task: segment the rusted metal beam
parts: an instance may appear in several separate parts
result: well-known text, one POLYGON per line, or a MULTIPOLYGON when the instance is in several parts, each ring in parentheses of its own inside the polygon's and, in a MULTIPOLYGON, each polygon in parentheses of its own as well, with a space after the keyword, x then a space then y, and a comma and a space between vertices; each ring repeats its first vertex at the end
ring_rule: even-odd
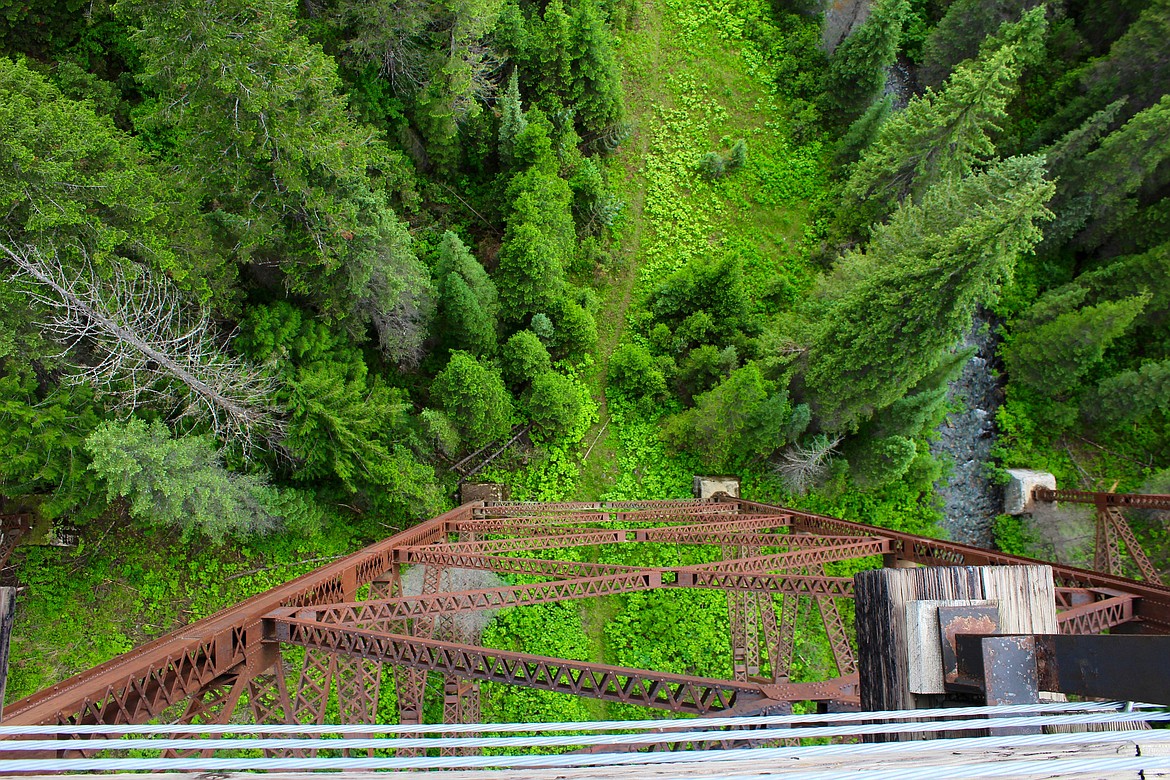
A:
POLYGON ((402 622, 408 619, 467 611, 492 610, 515 606, 578 599, 627 592, 650 590, 661 586, 661 571, 650 569, 616 575, 545 582, 488 589, 449 592, 443 591, 389 600, 333 604, 301 610, 298 614, 324 623, 351 624, 383 630, 388 622, 402 622))
POLYGON ((789 595, 785 595, 782 600, 782 609, 780 617, 779 634, 779 644, 775 654, 775 663, 772 674, 775 679, 787 680, 791 672, 795 641, 795 630, 800 603, 800 597, 789 595))
POLYGON ((1062 634, 1096 634, 1130 621, 1134 620, 1134 596, 1117 591, 1107 591, 1102 599, 1070 608, 1057 613, 1057 622, 1062 634))
POLYGON ((1109 519, 1107 510, 1098 512, 1096 520, 1094 557, 1094 568, 1111 575, 1118 575, 1120 567, 1120 551, 1119 542, 1113 526, 1109 519))
POLYGON ((621 530, 597 530, 575 533, 482 540, 474 542, 460 542, 419 546, 403 546, 397 550, 399 561, 407 561, 412 554, 426 550, 436 550, 452 554, 465 553, 488 554, 503 552, 530 551, 619 543, 630 541, 631 531, 621 530))
POLYGON ((925 565, 959 566, 1038 565, 1051 566, 1057 588, 1112 588, 1128 592, 1141 599, 1135 605, 1135 617, 1143 619, 1142 630, 1157 633, 1170 633, 1170 588, 1145 583, 1096 571, 1061 565, 1030 558, 1005 554, 981 548, 877 528, 835 518, 790 510, 740 499, 736 502, 749 512, 760 513, 785 511, 793 515, 793 528, 798 531, 842 535, 863 535, 870 533, 882 536, 890 540, 894 553, 903 560, 925 565))
POLYGON ((498 573, 508 573, 563 578, 606 576, 646 571, 644 567, 584 562, 498 556, 475 552, 451 553, 437 545, 429 547, 414 547, 401 553, 407 564, 435 564, 449 567, 492 571, 498 573))
POLYGON ((883 554, 889 551, 889 541, 884 539, 870 539, 863 541, 808 548, 785 553, 742 558, 731 561, 719 561, 680 568, 679 572, 686 571, 726 570, 731 564, 736 571, 746 572, 767 571, 777 571, 807 567, 826 562, 845 560, 883 554))
MULTIPOLYGON (((236 669, 273 669, 270 646, 261 640, 261 618, 277 608, 301 608, 355 601, 358 588, 368 584, 373 595, 394 597, 397 586, 395 565, 402 563, 487 569, 569 579, 646 573, 645 568, 493 556, 485 552, 492 545, 517 543, 516 539, 476 541, 466 535, 486 533, 482 528, 461 530, 458 524, 478 516, 540 518, 549 525, 574 526, 576 536, 597 534, 615 541, 637 538, 638 531, 588 529, 572 516, 589 513, 635 527, 648 522, 676 525, 650 534, 664 540, 689 525, 683 534, 709 542, 712 524, 745 522, 754 526, 718 540, 726 544, 760 546, 761 532, 787 527, 795 536, 784 535, 788 557, 751 555, 720 563, 658 571, 668 587, 708 587, 829 597, 849 595, 851 588, 842 579, 767 572, 812 565, 827 560, 889 552, 906 561, 931 565, 995 565, 1037 563, 1028 559, 758 503, 722 497, 715 501, 595 503, 560 506, 505 503, 493 508, 471 503, 178 631, 8 707, 5 721, 17 725, 40 723, 127 723, 148 721, 195 695, 203 696, 236 669), (816 539, 806 548, 799 535, 851 537, 854 541, 816 539), (462 542, 447 543, 452 532, 463 534, 462 542)), ((1077 589, 1113 588, 1131 597, 1133 624, 1143 632, 1170 633, 1170 588, 1065 566, 1052 567, 1058 586, 1077 589)), ((248 678, 249 700, 272 702, 256 711, 259 718, 293 718, 293 705, 282 677, 272 672, 248 678)), ((542 550, 565 546, 565 538, 544 535, 542 550)), ((779 641, 783 650, 790 609, 780 614, 779 641)), ((401 636, 429 618, 423 614, 404 622, 401 636)), ((1150 503, 1110 498, 1117 506, 1159 507, 1150 503)), ((1098 607, 1105 621, 1114 619, 1111 607, 1098 607)), ((781 670, 785 662, 769 658, 769 666, 781 670)), ((608 543, 595 537, 581 543, 608 543)))
POLYGON ((1084 503, 1117 507, 1148 509, 1170 509, 1170 495, 1160 494, 1134 494, 1069 490, 1055 490, 1036 486, 1033 491, 1033 498, 1039 501, 1052 502, 1059 501, 1075 503, 1084 503))
POLYGON ((290 613, 268 619, 268 635, 272 641, 326 649, 334 653, 372 659, 416 669, 436 671, 468 679, 509 684, 693 714, 714 713, 757 698, 804 700, 826 700, 848 697, 839 683, 766 684, 744 683, 560 659, 401 635, 371 632, 297 619, 290 613))
POLYGON ((293 696, 293 722, 324 724, 333 681, 337 657, 318 648, 306 648, 293 696))
POLYGON ((853 592, 853 582, 852 578, 815 576, 792 574, 777 574, 729 571, 696 571, 683 569, 678 571, 676 583, 666 587, 688 587, 709 589, 738 590, 786 594, 792 595, 852 597, 853 592))
POLYGON ((279 607, 339 602, 349 582, 363 585, 391 568, 393 550, 399 546, 424 544, 445 537, 447 522, 469 515, 476 505, 465 505, 209 617, 180 629, 10 705, 5 712, 5 723, 15 725, 50 723, 144 723, 160 715, 165 709, 185 700, 261 651, 260 623, 262 616, 279 607))
POLYGON ((1119 537, 1123 541, 1130 556, 1146 581, 1160 585, 1163 584, 1160 575, 1149 559, 1133 532, 1128 522, 1117 507, 1100 507, 1099 513, 1105 517, 1107 523, 1111 524, 1115 533, 1115 537, 1119 537))

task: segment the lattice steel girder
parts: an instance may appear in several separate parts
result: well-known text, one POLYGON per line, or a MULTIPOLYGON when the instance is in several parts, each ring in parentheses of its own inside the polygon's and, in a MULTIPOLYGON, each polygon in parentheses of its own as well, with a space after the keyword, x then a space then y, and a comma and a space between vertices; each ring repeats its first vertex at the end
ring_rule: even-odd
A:
POLYGON ((416 546, 408 546, 400 548, 396 551, 398 561, 406 561, 409 555, 421 549, 436 549, 451 553, 473 553, 488 554, 500 552, 529 551, 619 543, 626 543, 633 531, 619 530, 598 530, 577 533, 521 537, 428 545, 424 548, 416 546))
POLYGON ((700 523, 636 530, 635 534, 638 541, 653 541, 670 542, 676 539, 692 539, 696 534, 713 533, 756 533, 772 531, 774 529, 788 529, 792 517, 784 515, 746 514, 736 515, 734 519, 715 519, 700 523))
POLYGON ((511 573, 562 578, 574 578, 604 576, 644 572, 647 568, 623 565, 494 556, 481 553, 450 553, 438 545, 430 547, 416 547, 404 552, 405 562, 411 564, 433 564, 455 568, 487 570, 499 573, 511 573))
POLYGON ((474 531, 478 533, 505 533, 517 528, 529 529, 550 528, 573 528, 611 522, 613 517, 608 513, 583 512, 566 515, 555 513, 547 515, 531 515, 496 517, 472 517, 448 524, 450 532, 474 531))
POLYGON ((890 543, 887 539, 866 539, 867 541, 808 548, 790 552, 736 559, 732 561, 719 561, 680 568, 680 572, 687 571, 726 570, 731 563, 737 571, 763 571, 791 569, 812 566, 820 563, 858 558, 890 552, 890 543))
POLYGON ((689 512, 701 513, 726 511, 737 512, 736 499, 717 502, 700 499, 683 499, 685 500, 594 502, 488 502, 474 513, 478 517, 501 517, 531 515, 543 512, 555 512, 562 513, 588 511, 621 514, 646 513, 658 513, 664 516, 685 514, 689 512))
POLYGON ((465 679, 503 683, 686 713, 701 714, 729 709, 737 703, 765 697, 764 689, 774 694, 774 686, 671 674, 518 653, 407 636, 365 631, 288 617, 275 617, 270 620, 268 632, 272 640, 390 663, 415 669, 434 670, 465 679))
MULTIPOLYGON (((729 571, 691 570, 678 570, 677 580, 671 587, 697 588, 765 592, 792 595, 853 597, 853 582, 851 578, 786 574, 773 574, 729 571)), ((725 561, 729 567, 736 561, 725 561)))
POLYGON ((661 571, 649 569, 630 573, 599 577, 562 580, 488 589, 435 593, 383 601, 369 601, 328 605, 300 610, 296 613, 303 618, 333 624, 378 625, 381 631, 387 621, 400 621, 422 615, 503 608, 528 604, 568 600, 626 592, 642 591, 660 587, 662 583, 661 571))
MULTIPOLYGON (((836 600, 832 597, 818 596, 815 600, 825 628, 839 673, 844 676, 853 674, 857 672, 856 658, 849 640, 849 632, 841 616, 836 600)), ((818 564, 811 569, 814 574, 823 574, 823 565, 818 564)))
POLYGON ((476 504, 467 504, 200 621, 191 624, 4 708, 5 724, 20 725, 51 723, 144 723, 158 716, 166 709, 209 685, 217 678, 262 653, 261 617, 277 607, 333 603, 390 568, 393 549, 402 544, 416 545, 446 538, 446 523, 470 515, 476 504))
POLYGON ((1098 513, 1096 521, 1096 530, 1094 568, 1112 575, 1117 575, 1120 571, 1120 542, 1113 524, 1106 509, 1098 513))
MULTIPOLYGON (((664 522, 678 521, 694 524, 713 514, 740 512, 786 518, 793 531, 825 535, 874 536, 889 540, 894 558, 929 565, 991 565, 1040 564, 1044 562, 753 502, 721 497, 709 502, 691 501, 666 505, 653 503, 573 505, 562 512, 549 506, 521 505, 483 509, 480 503, 467 504, 196 623, 182 627, 157 640, 6 707, 5 722, 15 725, 50 723, 109 723, 146 722, 210 685, 263 649, 260 635, 261 617, 279 607, 299 607, 353 600, 356 589, 389 570, 395 562, 394 552, 403 548, 425 549, 425 545, 446 541, 452 524, 484 513, 562 516, 586 507, 595 513, 610 513, 614 519, 659 517, 664 522)), ((1133 622, 1141 632, 1170 633, 1170 588, 1057 564, 1052 567, 1057 586, 1075 588, 1113 588, 1133 596, 1133 622)), ((621 573, 619 568, 589 569, 583 564, 548 563, 526 560, 523 568, 506 569, 501 562, 477 567, 524 572, 548 571, 561 578, 621 573)), ((1157 504, 1110 495, 1111 505, 1157 508, 1157 504)), ((450 560, 440 555, 434 562, 450 560)))
POLYGON ((762 530, 787 527, 788 523, 784 515, 735 515, 725 512, 712 512, 708 511, 661 517, 661 513, 651 513, 649 517, 642 513, 620 513, 615 515, 588 513, 569 515, 475 518, 448 524, 452 532, 472 531, 477 533, 508 534, 528 532, 532 535, 543 535, 547 533, 566 533, 615 530, 596 526, 614 523, 625 525, 660 524, 669 520, 684 521, 684 525, 653 529, 668 532, 672 530, 697 529, 712 527, 730 530, 762 530), (696 520, 707 520, 696 524, 696 520))
POLYGON ((635 532, 636 541, 681 544, 712 545, 740 545, 758 547, 776 547, 795 548, 822 547, 870 541, 873 537, 846 536, 823 536, 808 534, 781 534, 710 530, 695 526, 692 530, 674 534, 675 529, 653 529, 635 532))
POLYGON ((1097 634, 1114 627, 1134 620, 1134 596, 1113 590, 1106 598, 1071 608, 1057 613, 1057 623, 1062 634, 1097 634))
MULTIPOLYGON (((814 533, 848 535, 876 534, 891 540, 893 554, 899 559, 926 565, 960 566, 1033 565, 1051 566, 1057 588, 1112 588, 1129 593, 1140 599, 1135 604, 1135 617, 1142 620, 1142 631, 1154 633, 1170 633, 1170 588, 1145 583, 1126 578, 1019 556, 1010 555, 976 547, 878 528, 835 518, 736 499, 743 509, 754 513, 785 512, 793 515, 793 530, 814 533)), ((1108 494, 1123 499, 1128 497, 1123 494, 1108 494)), ((1043 500, 1037 488, 1036 499, 1043 500)))
POLYGON ((1115 533, 1123 541, 1130 556, 1146 581, 1161 585, 1162 581, 1160 575, 1149 559, 1133 532, 1128 522, 1117 507, 1100 506, 1099 511, 1113 526, 1115 533))
POLYGON ((796 596, 785 595, 782 600, 782 608, 779 627, 779 643, 775 653, 775 665, 772 671, 773 677, 786 679, 790 674, 794 652, 795 640, 795 631, 800 603, 800 598, 796 596))
POLYGON ((1033 491, 1034 500, 1050 502, 1057 501, 1094 504, 1115 507, 1124 507, 1148 509, 1170 509, 1170 495, 1158 494, 1135 494, 1096 492, 1072 490, 1055 490, 1036 486, 1033 491))

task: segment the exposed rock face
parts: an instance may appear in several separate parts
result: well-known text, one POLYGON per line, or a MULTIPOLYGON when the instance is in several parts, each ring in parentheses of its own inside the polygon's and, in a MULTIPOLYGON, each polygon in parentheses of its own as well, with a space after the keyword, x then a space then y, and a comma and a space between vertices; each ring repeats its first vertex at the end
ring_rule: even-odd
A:
POLYGON ((842 41, 868 18, 871 6, 871 0, 828 0, 825 6, 821 48, 830 55, 842 41))
MULTIPOLYGON (((439 592, 446 592, 498 588, 507 584, 493 572, 458 568, 445 568, 439 586, 439 592)), ((455 635, 454 642, 477 642, 479 634, 495 616, 497 610, 478 610, 457 613, 454 622, 455 635)), ((418 596, 422 593, 425 565, 413 565, 406 569, 402 577, 402 593, 406 596, 418 596)))
POLYGON ((991 480, 991 452, 995 439, 995 415, 1001 399, 1001 388, 993 373, 996 339, 990 332, 981 332, 987 320, 981 313, 964 340, 963 347, 975 347, 976 351, 948 391, 948 401, 960 407, 960 411, 949 414, 938 430, 940 438, 931 444, 932 454, 953 464, 950 473, 934 488, 942 499, 945 518, 942 525, 953 541, 984 547, 992 547, 992 522, 1003 510, 1003 489, 991 480))

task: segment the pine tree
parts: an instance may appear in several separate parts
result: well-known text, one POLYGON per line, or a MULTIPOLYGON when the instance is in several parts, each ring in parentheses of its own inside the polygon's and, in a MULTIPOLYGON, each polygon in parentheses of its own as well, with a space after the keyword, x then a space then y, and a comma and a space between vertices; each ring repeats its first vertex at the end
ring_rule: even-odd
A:
POLYGON ((1133 196, 1170 158, 1170 145, 1167 141, 1167 129, 1170 125, 1170 93, 1157 103, 1137 114, 1124 125, 1105 137, 1099 148, 1088 154, 1070 173, 1070 187, 1079 189, 1088 199, 1083 231, 1076 237, 1076 243, 1083 248, 1094 248, 1102 244, 1119 225, 1137 210, 1138 202, 1133 196))
POLYGON ((595 0, 581 0, 573 11, 572 24, 572 67, 574 86, 567 98, 576 109, 576 122, 584 138, 590 141, 600 138, 610 129, 620 125, 625 121, 621 73, 617 58, 613 37, 595 0))
POLYGON ((477 356, 491 355, 495 351, 497 322, 499 310, 498 294, 494 282, 455 233, 448 231, 444 235, 439 247, 436 272, 439 276, 439 322, 452 348, 466 350, 477 356))
POLYGON ((881 99, 872 102, 862 115, 853 122, 838 144, 835 154, 834 160, 837 165, 848 165, 856 162, 860 156, 875 140, 881 127, 892 111, 892 96, 887 95, 881 99))
POLYGON ((500 252, 496 275, 504 319, 517 324, 532 315, 549 311, 564 293, 564 269, 557 251, 536 226, 524 222, 510 233, 500 252))
POLYGON ((1031 51, 1032 43, 1045 35, 1043 14, 1027 17, 1018 36, 1020 42, 985 49, 977 60, 959 66, 940 92, 927 91, 924 96, 913 99, 905 109, 894 114, 883 124, 874 143, 863 152, 846 185, 839 211, 839 221, 855 231, 863 231, 867 225, 885 218, 892 206, 910 194, 921 195, 928 187, 948 177, 967 175, 996 152, 991 136, 1007 116, 1007 103, 1016 95, 1024 55, 1031 51))
POLYGON ((520 98, 518 73, 514 68, 509 79, 507 88, 502 97, 500 103, 501 116, 498 137, 501 162, 506 166, 511 165, 513 161, 514 147, 516 139, 523 131, 527 125, 520 98))
POLYGON ((836 48, 831 57, 825 93, 829 108, 843 124, 851 122, 864 112, 883 88, 886 78, 886 68, 894 63, 902 32, 902 28, 910 10, 909 0, 880 0, 873 5, 869 16, 863 24, 836 48))
POLYGON ((564 101, 570 105, 580 96, 573 93, 574 82, 572 68, 572 18, 565 9, 563 0, 550 0, 541 15, 530 23, 531 35, 530 44, 533 54, 529 69, 526 75, 531 82, 526 84, 543 104, 547 98, 553 98, 560 103, 559 89, 569 88, 564 101))
POLYGON ((919 79, 923 85, 933 87, 940 85, 959 63, 977 57, 981 45, 986 38, 996 33, 1004 22, 1013 22, 1019 19, 1023 13, 1039 6, 1044 0, 957 0, 950 4, 944 16, 932 30, 925 43, 923 50, 923 62, 919 72, 919 79))
POLYGON ((528 415, 536 429, 550 439, 564 434, 577 422, 583 405, 582 396, 582 387, 571 379, 552 371, 547 371, 534 378, 527 401, 528 415))
POLYGON ((143 126, 181 140, 174 146, 175 167, 185 175, 226 255, 244 263, 256 261, 281 267, 284 286, 295 293, 311 295, 325 315, 352 323, 355 335, 374 325, 388 358, 409 364, 419 357, 429 299, 429 276, 415 258, 407 230, 389 206, 387 188, 370 181, 370 168, 382 169, 389 179, 404 163, 350 115, 334 59, 298 32, 295 5, 287 0, 225 0, 209 5, 196 0, 128 0, 117 8, 142 24, 132 39, 143 57, 141 79, 158 97, 142 115, 143 126))
POLYGON ((1005 161, 984 172, 961 180, 947 179, 928 190, 918 202, 902 204, 887 224, 878 226, 864 252, 844 259, 851 272, 838 277, 839 288, 827 290, 821 326, 810 349, 803 381, 823 429, 838 431, 854 428, 875 411, 891 405, 933 371, 970 325, 976 306, 995 298, 999 286, 1009 277, 1019 256, 1033 246, 1041 234, 1036 223, 1049 215, 1044 207, 1054 185, 1045 180, 1042 157, 1017 157, 1005 161))
POLYGON ((256 476, 232 473, 226 469, 209 436, 172 437, 166 426, 157 421, 152 424, 133 418, 125 422, 104 422, 86 440, 85 447, 93 461, 91 467, 107 484, 109 501, 119 497, 128 499, 130 515, 144 524, 179 527, 185 535, 204 534, 217 544, 228 535, 246 536, 271 530, 277 523, 263 504, 267 494, 275 492, 256 476))
POLYGON ((1126 116, 1154 105, 1165 94, 1170 83, 1170 58, 1167 54, 1167 42, 1170 38, 1170 0, 1151 0, 1138 17, 1112 45, 1107 56, 1097 60, 1085 70, 1082 80, 1082 87, 1087 93, 1087 99, 1095 108, 1121 98, 1127 98, 1126 116))
POLYGON ((1102 137, 1106 135, 1126 101, 1118 100, 1094 114, 1045 150, 1050 177, 1057 183, 1056 193, 1050 205, 1055 217, 1044 229, 1045 239, 1038 248, 1038 254, 1049 255, 1057 250, 1083 226, 1091 207, 1091 194, 1085 191, 1078 171, 1084 164, 1086 156, 1097 147, 1102 137))
POLYGON ((695 397, 695 407, 671 418, 664 429, 664 438, 677 449, 697 454, 709 469, 723 470, 740 466, 756 458, 766 457, 798 436, 808 419, 795 410, 783 390, 777 391, 763 378, 757 365, 751 363, 730 373, 728 378, 711 390, 695 397), (798 428, 793 427, 794 419, 798 421, 798 428))
POLYGON ((511 427, 513 410, 511 398, 498 371, 478 361, 467 353, 455 351, 446 367, 435 377, 431 387, 431 394, 446 415, 455 423, 467 446, 477 448, 502 437, 511 427))
POLYGON ((547 349, 538 337, 530 330, 521 330, 511 336, 503 347, 501 357, 504 378, 512 388, 519 388, 525 386, 538 376, 552 370, 551 358, 547 349))
POLYGON ((1148 296, 1137 296, 1117 301, 1111 301, 1066 312, 1038 326, 1016 331, 1002 350, 1009 377, 1048 397, 1064 398, 1077 389, 1083 376, 1099 363, 1106 349, 1118 338, 1128 331, 1149 300, 1148 296))
POLYGON ((1146 419, 1157 410, 1170 415, 1170 360, 1145 363, 1139 369, 1122 372, 1102 381, 1094 393, 1088 396, 1082 406, 1083 414, 1088 420, 1106 428, 1117 428, 1146 419))

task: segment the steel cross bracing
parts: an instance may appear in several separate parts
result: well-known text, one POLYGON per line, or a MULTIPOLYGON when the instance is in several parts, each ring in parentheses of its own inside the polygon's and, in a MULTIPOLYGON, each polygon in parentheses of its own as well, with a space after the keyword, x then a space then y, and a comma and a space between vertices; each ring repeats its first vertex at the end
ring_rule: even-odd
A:
MULTIPOLYGON (((857 701, 851 633, 838 599, 852 597, 853 580, 825 573, 838 561, 855 560, 951 565, 1011 565, 1036 561, 769 505, 724 498, 706 501, 545 504, 467 504, 157 640, 7 707, 4 724, 127 724, 159 719, 190 723, 248 719, 260 724, 302 722, 374 723, 379 717, 379 703, 396 699, 401 723, 421 723, 429 696, 441 697, 444 719, 478 719, 478 682, 485 681, 556 691, 684 713, 781 711, 793 701, 857 701), (721 680, 498 651, 480 646, 478 636, 457 636, 457 614, 657 589, 708 588, 727 592, 735 663, 721 680), (815 605, 825 627, 841 677, 813 683, 790 683, 798 612, 815 605), (644 544, 688 545, 687 560, 710 561, 687 566, 657 567, 559 560, 557 550, 584 547, 613 553, 570 556, 621 560, 620 550, 644 544), (449 573, 456 569, 478 569, 527 578, 521 584, 452 592, 449 573), (403 595, 402 571, 411 566, 424 566, 422 594, 403 595)), ((1142 631, 1170 633, 1170 589, 1099 572, 1054 566, 1061 630, 1097 632, 1124 624, 1142 631)))

